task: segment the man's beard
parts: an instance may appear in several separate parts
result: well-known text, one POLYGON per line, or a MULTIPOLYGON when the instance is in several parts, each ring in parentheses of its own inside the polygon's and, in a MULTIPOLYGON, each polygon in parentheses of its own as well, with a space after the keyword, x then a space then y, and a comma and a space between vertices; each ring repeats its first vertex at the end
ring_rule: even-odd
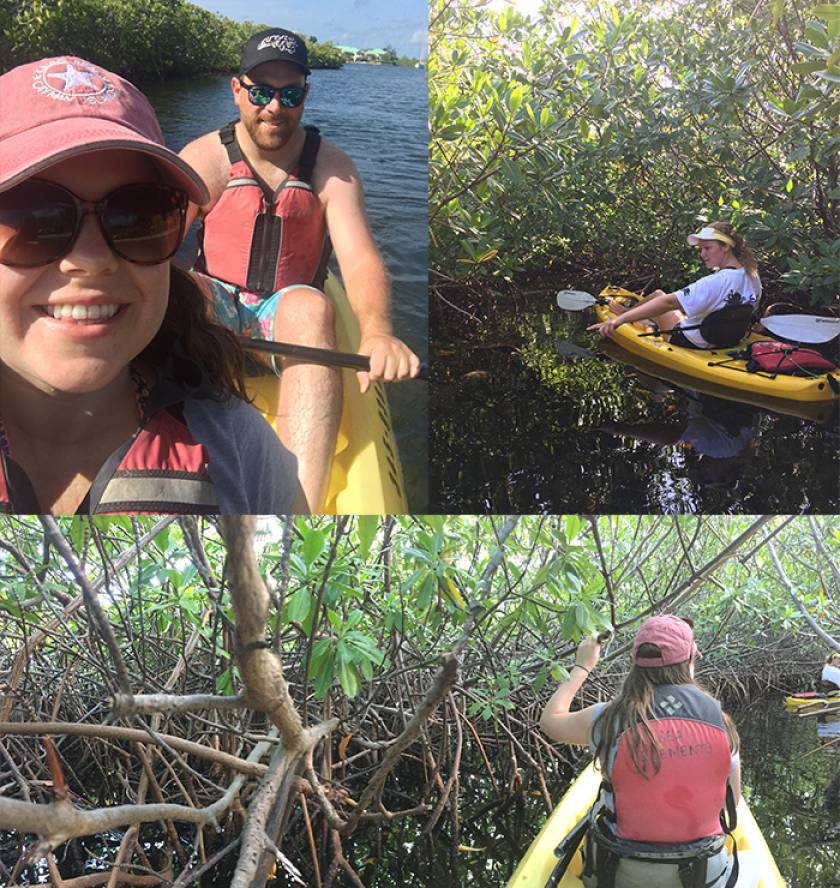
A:
POLYGON ((257 118, 246 119, 242 117, 242 123, 254 144, 261 150, 268 151, 278 150, 288 143, 296 128, 284 120, 282 128, 270 130, 257 118))

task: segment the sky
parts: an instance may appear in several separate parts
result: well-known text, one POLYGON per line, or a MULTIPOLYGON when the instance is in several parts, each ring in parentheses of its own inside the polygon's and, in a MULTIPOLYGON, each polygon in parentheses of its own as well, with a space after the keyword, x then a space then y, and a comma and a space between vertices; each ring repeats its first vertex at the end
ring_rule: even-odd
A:
POLYGON ((305 36, 315 36, 319 42, 330 42, 362 48, 382 48, 386 45, 394 46, 398 54, 416 58, 426 57, 427 50, 428 1, 421 0, 327 0, 288 2, 284 0, 249 0, 248 4, 240 0, 192 0, 196 5, 235 20, 246 20, 287 28, 305 36))

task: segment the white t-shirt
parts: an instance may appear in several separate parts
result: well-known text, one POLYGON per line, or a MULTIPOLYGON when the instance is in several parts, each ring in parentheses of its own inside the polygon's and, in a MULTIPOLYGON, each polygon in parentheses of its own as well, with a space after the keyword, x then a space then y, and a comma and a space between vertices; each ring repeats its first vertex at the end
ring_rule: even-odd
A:
MULTIPOLYGON (((743 268, 721 269, 686 286, 675 294, 686 317, 678 324, 676 330, 700 324, 706 316, 720 309, 746 304, 754 304, 760 295, 761 287, 759 278, 750 276, 743 268)), ((703 347, 712 346, 701 335, 699 329, 683 331, 683 335, 696 345, 703 347)))
POLYGON ((688 407, 688 422, 681 436, 682 441, 691 445, 698 453, 715 458, 729 458, 737 456, 742 453, 758 431, 756 419, 746 425, 741 425, 734 431, 721 422, 707 415, 703 410, 702 402, 691 400, 688 407))
POLYGON ((840 688, 840 668, 834 666, 829 664, 825 664, 822 671, 821 680, 836 683, 840 688))

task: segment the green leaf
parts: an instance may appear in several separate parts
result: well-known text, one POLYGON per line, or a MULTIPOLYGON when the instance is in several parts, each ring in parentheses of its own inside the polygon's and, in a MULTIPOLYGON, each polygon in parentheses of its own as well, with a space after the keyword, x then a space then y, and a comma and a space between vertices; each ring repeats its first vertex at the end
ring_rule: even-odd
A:
POLYGON ((789 193, 793 192, 794 184, 793 180, 792 178, 787 181, 787 182, 785 186, 785 190, 789 193))
POLYGON ((318 530, 311 528, 307 528, 303 533, 304 538, 303 553, 304 561, 309 568, 319 556, 323 550, 325 545, 327 530, 318 530))
POLYGON ((233 682, 232 669, 229 667, 217 676, 215 684, 217 693, 227 696, 233 696, 235 692, 233 682))
POLYGON ((817 6, 809 10, 810 14, 814 15, 827 21, 835 21, 840 19, 840 4, 834 3, 836 4, 825 4, 817 6))
POLYGON ((307 588, 300 588, 289 597, 286 608, 286 617, 288 621, 303 622, 307 619, 313 606, 315 600, 307 588))
POLYGON ((360 687, 360 683, 358 673, 355 667, 345 660, 339 659, 337 672, 340 684, 345 693, 349 698, 353 698, 357 694, 360 687))
POLYGON ((367 559, 371 545, 378 529, 379 521, 379 516, 375 515, 358 515, 359 552, 362 558, 367 559))
POLYGON ((523 99, 523 90, 521 86, 517 86, 512 90, 508 99, 508 106, 512 115, 515 115, 522 103, 523 99))

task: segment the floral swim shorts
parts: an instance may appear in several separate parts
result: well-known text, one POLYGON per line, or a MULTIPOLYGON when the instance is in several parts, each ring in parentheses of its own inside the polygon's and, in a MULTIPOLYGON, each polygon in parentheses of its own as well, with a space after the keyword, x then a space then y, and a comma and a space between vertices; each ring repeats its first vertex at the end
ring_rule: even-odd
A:
MULTIPOLYGON (((277 307, 282 296, 291 289, 304 288, 321 292, 316 288, 306 285, 294 285, 283 288, 266 297, 237 287, 204 274, 193 271, 191 274, 213 305, 217 320, 227 328, 249 338, 276 341, 274 323, 277 307)), ((273 369, 276 374, 280 376, 280 368, 276 365, 274 357, 263 352, 252 352, 253 356, 273 369)))

